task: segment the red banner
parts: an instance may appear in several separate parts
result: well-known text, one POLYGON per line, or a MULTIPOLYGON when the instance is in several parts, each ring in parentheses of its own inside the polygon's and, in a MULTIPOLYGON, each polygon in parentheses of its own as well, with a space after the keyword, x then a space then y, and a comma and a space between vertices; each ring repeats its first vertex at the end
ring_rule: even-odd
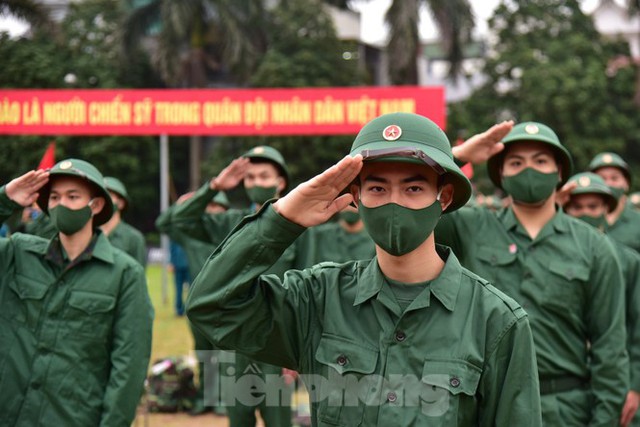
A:
POLYGON ((222 89, 184 90, 0 90, 0 134, 69 135, 225 135, 312 135, 355 134, 366 122, 379 115, 391 112, 411 112, 427 116, 444 129, 445 123, 445 107, 444 90, 440 87, 378 87, 232 90, 222 89))

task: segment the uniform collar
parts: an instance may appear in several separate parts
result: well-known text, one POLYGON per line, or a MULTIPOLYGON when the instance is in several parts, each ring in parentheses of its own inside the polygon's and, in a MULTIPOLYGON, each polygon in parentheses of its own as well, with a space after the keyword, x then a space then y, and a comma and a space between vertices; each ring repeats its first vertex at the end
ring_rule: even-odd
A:
MULTIPOLYGON (((113 263, 113 248, 108 241, 100 229, 96 229, 88 246, 78 258, 78 260, 92 258, 96 258, 108 263, 113 263)), ((58 233, 56 236, 50 240, 48 246, 39 246, 33 251, 42 255, 47 259, 62 265, 67 258, 62 249, 58 233)))
MULTIPOLYGON (((512 207, 509 207, 498 213, 504 226, 508 230, 512 230, 519 227, 526 233, 515 215, 512 207)), ((556 213, 550 221, 550 224, 557 232, 566 232, 569 230, 569 226, 566 215, 560 207, 556 207, 556 213)), ((544 228, 548 228, 549 224, 545 224, 544 228)))
MULTIPOLYGON (((462 268, 458 260, 450 249, 440 245, 436 245, 436 249, 440 257, 445 261, 445 265, 439 276, 433 280, 425 289, 411 304, 408 309, 413 310, 430 306, 430 295, 433 294, 435 298, 439 301, 450 311, 454 310, 460 286, 460 282, 462 273, 462 268)), ((365 267, 359 275, 358 282, 359 282, 354 304, 354 306, 358 305, 374 297, 381 299, 381 291, 386 282, 384 277, 381 271, 376 257, 365 267)))

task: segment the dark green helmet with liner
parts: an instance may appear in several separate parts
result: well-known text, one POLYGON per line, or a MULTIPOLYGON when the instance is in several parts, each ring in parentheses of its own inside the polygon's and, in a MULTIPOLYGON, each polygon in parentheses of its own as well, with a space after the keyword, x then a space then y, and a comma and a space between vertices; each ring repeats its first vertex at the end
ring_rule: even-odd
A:
POLYGON ((88 185, 92 186, 97 196, 105 198, 105 203, 103 209, 93 219, 93 226, 96 227, 105 223, 110 219, 113 213, 113 206, 110 194, 104 185, 104 178, 97 168, 88 162, 78 159, 71 158, 61 161, 56 164, 49 170, 50 176, 50 180, 40 191, 37 203, 42 211, 48 214, 48 204, 52 178, 59 176, 71 176, 80 178, 86 180, 88 185))
POLYGON ((576 183, 577 186, 570 192, 571 196, 583 194, 595 194, 602 196, 609 208, 609 212, 614 211, 618 204, 618 201, 603 179, 597 174, 590 172, 583 172, 585 173, 580 173, 573 176, 568 180, 568 183, 576 183))
POLYGON ((257 146, 247 152, 242 156, 250 159, 265 160, 274 164, 286 181, 285 192, 288 187, 289 183, 289 172, 282 154, 274 148, 269 146, 257 146))
POLYGON ((120 196, 125 200, 125 206, 124 210, 129 206, 130 200, 126 188, 122 182, 118 179, 114 177, 105 177, 104 180, 105 187, 110 191, 116 193, 120 196))
POLYGON ((517 125, 503 138, 502 142, 505 146, 505 149, 490 158, 487 163, 488 174, 495 186, 502 189, 500 171, 502 168, 504 156, 510 144, 517 142, 528 141, 536 141, 541 142, 550 147, 553 151, 561 169, 561 178, 558 184, 558 188, 565 183, 572 174, 573 164, 571 156, 567 149, 563 146, 554 131, 549 127, 541 123, 535 122, 524 122, 517 125))
POLYGON ((454 187, 453 201, 450 206, 446 209, 446 213, 452 212, 466 204, 471 194, 471 185, 468 179, 454 162, 450 143, 446 135, 434 122, 427 118, 413 113, 390 113, 378 117, 372 120, 363 127, 356 137, 352 145, 350 155, 362 154, 364 161, 410 162, 432 167, 443 179, 445 183, 451 183, 454 187))
POLYGON ((589 171, 595 172, 599 169, 605 167, 614 167, 620 169, 623 173, 629 184, 631 184, 631 176, 630 169, 627 163, 618 154, 611 152, 604 152, 600 153, 593 158, 589 165, 589 171))

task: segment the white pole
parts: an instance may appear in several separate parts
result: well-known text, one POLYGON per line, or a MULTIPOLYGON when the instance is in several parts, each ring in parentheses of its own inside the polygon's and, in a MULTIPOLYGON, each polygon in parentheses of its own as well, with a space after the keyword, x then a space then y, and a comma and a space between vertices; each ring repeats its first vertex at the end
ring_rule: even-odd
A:
MULTIPOLYGON (((168 143, 169 145, 168 135, 164 134, 160 136, 160 209, 163 213, 169 206, 169 156, 168 143)), ((162 274, 161 278, 162 288, 162 301, 163 305, 166 305, 168 301, 168 275, 169 253, 169 239, 167 235, 161 233, 162 265, 162 274)))

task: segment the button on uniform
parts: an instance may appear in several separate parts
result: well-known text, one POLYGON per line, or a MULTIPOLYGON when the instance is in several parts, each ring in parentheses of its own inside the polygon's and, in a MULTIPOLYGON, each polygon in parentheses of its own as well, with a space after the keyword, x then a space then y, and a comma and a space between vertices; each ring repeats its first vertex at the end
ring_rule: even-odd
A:
POLYGON ((392 403, 396 402, 397 398, 397 396, 395 392, 389 392, 387 395, 387 400, 392 403))
POLYGON ((398 342, 402 342, 406 339, 406 335, 405 333, 401 331, 397 331, 395 335, 395 340, 398 342))
POLYGON ((347 364, 348 360, 346 356, 344 355, 340 355, 339 357, 338 355, 337 361, 338 365, 343 366, 344 366, 347 364))

